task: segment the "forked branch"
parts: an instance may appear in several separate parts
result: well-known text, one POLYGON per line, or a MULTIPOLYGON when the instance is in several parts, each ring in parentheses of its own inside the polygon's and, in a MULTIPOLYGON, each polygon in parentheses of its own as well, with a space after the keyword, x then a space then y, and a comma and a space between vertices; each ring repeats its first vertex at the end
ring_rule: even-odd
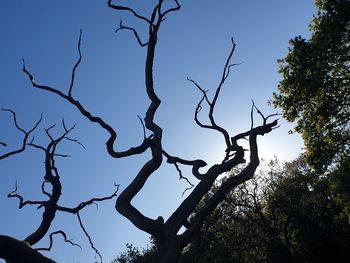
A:
POLYGON ((80 245, 77 244, 72 242, 72 240, 68 239, 64 231, 60 230, 53 232, 49 235, 50 243, 48 247, 46 248, 37 248, 34 250, 41 251, 50 251, 52 247, 53 243, 53 236, 59 234, 63 236, 65 242, 66 242, 72 245, 73 246, 77 246, 81 249, 82 249, 80 245))
POLYGON ((103 197, 98 198, 96 197, 90 199, 90 200, 82 202, 80 204, 73 208, 63 207, 58 205, 57 208, 59 211, 66 212, 74 214, 76 214, 87 206, 92 204, 96 204, 96 206, 98 202, 101 202, 106 200, 110 200, 117 196, 117 192, 119 191, 119 185, 116 185, 115 183, 116 189, 111 195, 103 197))
MULTIPOLYGON (((62 211, 74 214, 77 214, 88 205, 98 202, 109 200, 116 197, 119 185, 116 185, 116 190, 110 196, 98 198, 94 197, 87 201, 80 203, 76 208, 68 208, 60 206, 58 203, 62 193, 62 187, 60 179, 60 175, 55 163, 55 157, 64 155, 55 153, 58 145, 62 140, 67 139, 76 143, 80 144, 77 140, 69 139, 68 134, 76 127, 74 126, 67 128, 63 120, 63 125, 64 131, 61 136, 55 139, 51 134, 51 130, 56 126, 53 125, 45 129, 46 134, 50 140, 49 144, 45 147, 33 143, 33 141, 28 144, 43 151, 45 155, 45 173, 44 180, 41 186, 42 193, 49 199, 42 201, 33 201, 29 200, 25 201, 23 197, 17 193, 17 181, 14 189, 8 196, 10 198, 15 198, 19 199, 19 209, 27 205, 36 205, 40 208, 44 208, 44 210, 41 222, 37 229, 27 237, 23 241, 32 246, 42 239, 48 232, 55 217, 57 211, 62 211), (45 184, 51 184, 50 192, 45 190, 45 184)), ((75 246, 80 246, 67 239, 66 234, 61 230, 50 233, 50 244, 48 248, 40 248, 37 250, 50 250, 52 246, 53 241, 52 239, 53 235, 60 234, 64 237, 65 241, 75 246)), ((82 224, 80 217, 78 214, 80 224, 84 233, 88 238, 90 243, 98 255, 101 256, 96 249, 92 242, 91 238, 82 224)), ((0 247, 0 253, 2 248, 0 247)))
MULTIPOLYGON (((20 127, 17 121, 16 113, 13 110, 9 109, 2 109, 2 111, 10 112, 12 115, 14 124, 17 130, 18 130, 24 134, 21 147, 18 149, 11 151, 8 152, 1 155, 0 156, 0 160, 4 159, 19 153, 23 152, 25 149, 30 135, 38 126, 42 120, 42 113, 39 119, 32 128, 27 131, 20 127)), ((5 143, 1 143, 1 145, 6 146, 6 144, 5 143)))
POLYGON ((138 43, 141 47, 144 47, 148 45, 148 42, 143 43, 138 33, 135 28, 126 26, 123 25, 122 20, 120 20, 119 26, 115 31, 116 33, 121 30, 127 30, 132 31, 138 43))
MULTIPOLYGON (((225 63, 221 79, 215 91, 214 97, 211 102, 207 96, 207 91, 202 88, 198 83, 191 79, 186 78, 197 87, 203 95, 197 106, 195 110, 195 117, 194 119, 198 126, 202 128, 211 129, 215 130, 221 133, 224 137, 227 148, 231 148, 230 137, 228 132, 222 127, 217 124, 214 117, 214 112, 215 106, 221 90, 225 81, 230 73, 230 68, 236 64, 231 64, 230 62, 234 53, 236 45, 231 37, 232 47, 228 56, 225 63), (208 116, 210 124, 204 124, 199 120, 198 115, 202 108, 202 103, 205 99, 209 107, 209 111, 208 116)), ((225 159, 227 161, 229 152, 228 151, 225 159)))
POLYGON ((45 201, 36 201, 28 200, 24 201, 24 198, 20 195, 17 192, 18 188, 17 187, 17 180, 15 184, 15 189, 11 192, 9 193, 7 197, 10 198, 17 198, 19 201, 19 209, 22 209, 24 206, 29 205, 37 205, 39 210, 45 203, 45 201))
POLYGON ((144 120, 145 126, 153 135, 150 139, 150 144, 149 144, 152 155, 151 159, 144 165, 131 183, 120 195, 117 200, 116 207, 119 212, 126 217, 136 226, 140 229, 156 237, 162 236, 164 220, 161 216, 156 219, 152 219, 144 215, 131 204, 133 198, 137 195, 151 175, 159 168, 162 162, 162 158, 163 154, 162 149, 162 130, 154 121, 154 117, 161 102, 156 93, 154 88, 153 73, 153 66, 156 46, 158 38, 158 32, 162 22, 165 18, 165 16, 171 12, 178 10, 180 7, 176 0, 177 6, 162 12, 162 7, 163 1, 159 0, 157 5, 153 9, 150 20, 149 31, 149 35, 145 67, 145 86, 147 94, 151 102, 146 112, 144 120))
POLYGON ((277 119, 275 121, 259 126, 237 136, 236 138, 242 138, 248 136, 249 138, 250 160, 249 164, 238 174, 232 177, 229 177, 217 190, 212 197, 210 197, 203 207, 201 207, 191 219, 190 222, 190 226, 181 236, 182 242, 186 243, 192 240, 194 236, 198 235, 200 229, 208 215, 223 201, 226 196, 232 189, 245 182, 252 178, 259 164, 259 158, 257 144, 257 135, 263 135, 268 133, 277 126, 277 119))

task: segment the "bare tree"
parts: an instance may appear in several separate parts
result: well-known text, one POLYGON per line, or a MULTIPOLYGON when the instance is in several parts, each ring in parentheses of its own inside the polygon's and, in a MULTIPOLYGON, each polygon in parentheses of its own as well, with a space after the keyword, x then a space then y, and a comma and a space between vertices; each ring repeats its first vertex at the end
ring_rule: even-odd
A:
MULTIPOLYGON (((8 263, 9 262, 24 262, 22 261, 31 262, 39 262, 48 263, 53 261, 45 257, 35 250, 32 249, 27 242, 21 241, 9 236, 0 235, 0 258, 6 259, 8 263)), ((15 126, 17 130, 23 133, 23 139, 20 147, 17 148, 17 149, 5 151, 4 153, 0 154, 0 160, 3 160, 12 156, 20 153, 24 151, 28 143, 29 137, 38 126, 42 120, 42 115, 40 118, 31 129, 27 130, 24 129, 18 124, 16 112, 12 110, 8 109, 1 109, 12 114, 13 120, 15 126)), ((8 146, 6 142, 1 141, 0 145, 4 147, 8 146)), ((23 204, 23 197, 21 201, 23 204)), ((16 186, 17 189, 17 183, 16 186)))
MULTIPOLYGON (((49 234, 50 242, 48 248, 31 248, 46 236, 56 215, 60 211, 76 215, 78 219, 80 227, 88 239, 91 246, 102 261, 102 256, 95 247, 90 236, 84 226, 81 218, 79 212, 87 206, 93 204, 116 197, 119 185, 116 185, 116 190, 109 196, 98 198, 91 198, 90 200, 82 202, 75 207, 71 208, 59 205, 59 201, 62 194, 62 186, 59 171, 55 163, 55 157, 68 157, 68 155, 56 153, 57 147, 61 141, 68 140, 82 145, 76 139, 72 139, 67 135, 76 127, 67 128, 63 120, 64 133, 55 140, 49 131, 55 127, 55 124, 45 130, 46 133, 50 140, 49 144, 45 147, 34 143, 34 137, 28 144, 25 138, 22 149, 27 145, 31 146, 43 151, 45 155, 45 173, 41 187, 42 194, 47 197, 47 200, 24 200, 23 196, 18 193, 17 181, 13 191, 8 194, 8 198, 15 198, 19 200, 19 209, 29 205, 37 206, 38 209, 43 208, 42 220, 36 230, 29 235, 22 241, 16 239, 5 235, 0 235, 0 257, 11 263, 17 263, 26 262, 30 263, 47 262, 54 262, 54 261, 42 255, 38 251, 46 250, 47 251, 51 249, 53 242, 53 236, 60 234, 67 243, 82 248, 67 238, 66 233, 62 230, 57 230, 49 234), (51 186, 48 192, 46 185, 48 184, 51 186)), ((37 127, 41 120, 41 118, 30 132, 26 132, 17 125, 15 112, 11 111, 14 117, 17 129, 19 129, 28 137, 31 132, 37 127)))
POLYGON ((163 135, 162 129, 154 120, 161 101, 156 92, 154 85, 154 75, 153 68, 159 30, 163 22, 168 16, 181 8, 177 0, 170 1, 166 5, 163 0, 158 0, 149 17, 140 14, 130 7, 115 4, 108 0, 108 6, 114 10, 127 12, 148 26, 148 39, 144 42, 136 29, 125 25, 121 21, 117 30, 129 30, 135 37, 139 45, 146 48, 145 75, 145 87, 150 103, 143 119, 144 138, 141 144, 123 151, 118 151, 114 148, 117 137, 116 130, 102 118, 91 113, 73 95, 73 90, 76 72, 82 58, 81 49, 81 33, 78 42, 79 57, 72 70, 70 85, 65 92, 50 86, 37 83, 23 61, 23 71, 28 77, 33 87, 52 93, 62 98, 73 106, 90 121, 97 124, 109 134, 106 146, 108 153, 115 158, 122 158, 140 154, 150 150, 152 156, 143 166, 131 182, 117 198, 116 207, 117 211, 130 220, 137 228, 148 233, 153 236, 156 242, 157 250, 156 263, 168 263, 177 262, 183 248, 191 242, 198 234, 205 220, 232 189, 252 178, 259 164, 257 137, 268 133, 277 126, 277 120, 269 121, 275 114, 265 117, 253 104, 251 110, 251 128, 244 132, 231 136, 229 132, 216 122, 214 114, 215 107, 221 90, 230 74, 230 70, 236 64, 230 63, 236 46, 232 39, 231 48, 223 68, 223 72, 212 99, 207 95, 207 91, 194 80, 187 78, 199 91, 202 96, 195 109, 194 121, 202 128, 212 130, 222 135, 225 142, 226 148, 222 162, 211 166, 204 172, 199 171, 208 164, 202 159, 190 160, 174 156, 167 152, 162 145, 163 135), (181 178, 188 179, 184 177, 180 169, 180 165, 192 167, 192 173, 200 182, 195 186, 191 184, 192 191, 166 221, 160 216, 154 219, 142 213, 131 203, 134 197, 138 194, 152 174, 162 165, 164 159, 175 166, 181 178), (200 208, 197 207, 203 197, 209 192, 217 178, 238 165, 245 163, 245 167, 238 174, 232 174, 200 208), (209 107, 207 123, 202 122, 198 116, 204 103, 209 107), (262 119, 262 125, 254 126, 254 114, 255 110, 262 119), (241 143, 242 139, 248 141, 249 149, 244 149, 241 143), (249 151, 249 161, 247 161, 244 154, 249 151), (146 129, 151 135, 146 137, 146 129), (183 227, 187 228, 183 232, 179 231, 183 227))

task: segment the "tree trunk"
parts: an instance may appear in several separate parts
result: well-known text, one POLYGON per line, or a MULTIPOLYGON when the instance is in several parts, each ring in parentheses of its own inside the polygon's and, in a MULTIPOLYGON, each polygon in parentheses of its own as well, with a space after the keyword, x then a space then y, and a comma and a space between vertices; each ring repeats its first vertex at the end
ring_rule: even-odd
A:
POLYGON ((183 248, 180 245, 180 243, 178 237, 172 238, 174 237, 168 237, 157 241, 157 248, 156 263, 174 263, 178 262, 178 260, 181 254, 183 248))

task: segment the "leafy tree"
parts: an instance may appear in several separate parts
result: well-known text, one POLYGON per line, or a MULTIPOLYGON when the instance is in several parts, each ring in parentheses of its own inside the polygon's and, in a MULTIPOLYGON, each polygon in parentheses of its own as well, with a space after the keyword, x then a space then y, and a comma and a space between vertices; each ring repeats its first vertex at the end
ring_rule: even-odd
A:
MULTIPOLYGON (((350 257, 350 229, 349 218, 342 203, 338 201, 330 185, 331 174, 320 175, 312 171, 303 156, 281 168, 277 161, 273 161, 260 171, 257 177, 233 190, 208 218, 202 228, 200 237, 192 242, 184 251, 179 259, 179 263, 216 262, 214 263, 229 262, 251 263, 256 262, 318 262, 343 262, 342 260, 350 257)), ((125 261, 131 263, 143 262, 138 260, 125 261)), ((343 170, 334 170, 334 171, 342 174, 343 170)))
MULTIPOLYGON (((182 262, 193 262, 193 258, 198 260, 194 262, 225 262, 225 259, 229 259, 233 262, 330 262, 350 257, 350 231, 349 216, 346 212, 347 207, 337 198, 337 194, 330 185, 333 179, 332 173, 325 174, 321 177, 310 169, 303 156, 294 161, 286 164, 282 169, 276 161, 270 163, 266 169, 260 171, 259 176, 239 187, 231 193, 206 222, 203 234, 199 245, 194 243, 183 254, 180 260, 188 259, 182 262), (207 260, 211 255, 215 260, 207 260)), ((339 173, 342 179, 346 172, 342 169, 334 169, 333 173, 339 173)))
POLYGON ((155 251, 155 246, 154 241, 153 243, 151 239, 151 247, 146 249, 140 249, 135 247, 131 244, 127 244, 126 247, 127 248, 125 252, 121 253, 117 258, 111 261, 111 263, 146 263, 150 262, 154 259, 156 250, 155 251))
POLYGON ((345 212, 349 220, 350 220, 350 190, 349 192, 350 186, 350 157, 348 156, 344 156, 337 165, 335 169, 332 170, 330 174, 329 185, 330 189, 331 189, 335 199, 336 199, 337 203, 341 204, 345 208, 345 212))
POLYGON ((278 188, 269 197, 269 207, 275 209, 275 216, 280 217, 284 217, 287 224, 280 230, 283 235, 283 239, 291 254, 297 260, 294 262, 328 262, 333 261, 338 258, 345 258, 349 257, 349 235, 350 227, 345 215, 345 208, 343 204, 337 202, 329 183, 332 178, 330 174, 325 174, 321 177, 310 169, 303 158, 286 165, 284 172, 283 177, 278 184, 278 188))
POLYGON ((349 154, 350 138, 350 44, 350 1, 344 0, 316 0, 317 14, 310 24, 311 38, 307 40, 299 36, 291 40, 289 51, 284 59, 279 60, 280 69, 283 79, 278 86, 279 92, 274 94, 273 104, 277 107, 282 108, 284 117, 289 121, 298 121, 294 131, 302 134, 306 148, 307 159, 316 169, 321 170, 345 155, 349 154))

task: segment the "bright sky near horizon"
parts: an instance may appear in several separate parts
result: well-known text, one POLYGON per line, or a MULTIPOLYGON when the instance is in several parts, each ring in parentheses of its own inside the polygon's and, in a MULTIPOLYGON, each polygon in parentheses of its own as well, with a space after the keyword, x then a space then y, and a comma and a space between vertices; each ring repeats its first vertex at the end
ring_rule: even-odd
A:
MULTIPOLYGON (((78 124, 70 136, 79 140, 86 148, 65 140, 59 147, 59 153, 70 154, 71 158, 58 158, 57 165, 62 179, 63 193, 60 204, 72 207, 92 197, 110 195, 114 190, 114 183, 120 184, 120 191, 125 188, 147 159, 149 153, 120 160, 109 157, 105 149, 106 134, 104 130, 86 120, 70 105, 56 96, 33 88, 22 70, 22 57, 37 83, 52 86, 64 92, 68 91, 71 70, 78 57, 77 44, 80 28, 83 32, 82 43, 82 62, 78 69, 73 95, 91 112, 105 119, 118 133, 117 148, 124 149, 137 145, 143 139, 143 131, 137 115, 143 116, 149 102, 144 89, 144 70, 145 48, 140 48, 131 33, 126 31, 115 32, 121 18, 125 25, 135 26, 142 37, 146 37, 147 28, 128 14, 108 9, 106 1, 63 0, 59 1, 21 1, 1 0, 0 5, 0 108, 9 108, 16 111, 19 125, 27 129, 35 123, 43 112, 43 121, 35 132, 35 142, 44 146, 49 142, 44 129, 56 123, 53 134, 58 136, 64 131, 60 121, 64 118, 67 126, 78 124)), ((276 60, 284 57, 288 49, 288 40, 296 35, 309 36, 307 27, 315 11, 313 0, 271 0, 267 1, 197 0, 181 1, 181 11, 171 14, 163 24, 159 37, 154 69, 155 89, 162 101, 156 120, 164 130, 163 144, 168 153, 188 159, 203 159, 211 164, 221 161, 225 150, 223 138, 212 131, 200 129, 193 121, 195 107, 201 97, 197 89, 187 81, 186 77, 196 80, 212 97, 221 75, 224 63, 230 50, 232 36, 237 45, 233 58, 233 63, 243 63, 234 68, 222 91, 215 113, 218 122, 233 135, 249 129, 251 100, 267 115, 277 111, 267 105, 281 78, 276 60)), ((44 152, 29 147, 25 152, 13 157, 0 161, 0 233, 23 239, 39 225, 42 211, 32 207, 18 208, 17 200, 7 198, 7 194, 13 190, 17 180, 18 192, 28 199, 42 199, 41 184, 44 174, 44 152)), ((91 205, 81 212, 81 217, 96 246, 104 257, 104 262, 108 262, 125 248, 126 242, 139 246, 146 246, 148 237, 115 211, 113 201, 106 201, 97 207, 91 205)), ((161 215, 166 219, 183 199, 181 195, 188 185, 179 179, 175 167, 165 164, 150 180, 134 201, 135 206, 149 216, 155 218, 161 215)), ((84 249, 72 247, 59 237, 55 239, 52 251, 46 254, 60 262, 93 262, 95 255, 81 229, 75 215, 58 213, 51 230, 61 229, 84 249)), ((269 159, 276 155, 278 159, 285 161, 293 160, 302 150, 302 142, 299 136, 287 134, 292 126, 281 119, 281 127, 259 139, 260 157, 269 159)), ((21 134, 15 128, 10 115, 0 111, 0 141, 6 142, 9 146, 0 148, 0 154, 9 149, 13 149, 21 143, 21 134)), ((135 8, 147 17, 155 1, 119 1, 135 8)), ((47 238, 36 247, 48 245, 47 238)), ((200 115, 205 120, 205 109, 200 115)))

